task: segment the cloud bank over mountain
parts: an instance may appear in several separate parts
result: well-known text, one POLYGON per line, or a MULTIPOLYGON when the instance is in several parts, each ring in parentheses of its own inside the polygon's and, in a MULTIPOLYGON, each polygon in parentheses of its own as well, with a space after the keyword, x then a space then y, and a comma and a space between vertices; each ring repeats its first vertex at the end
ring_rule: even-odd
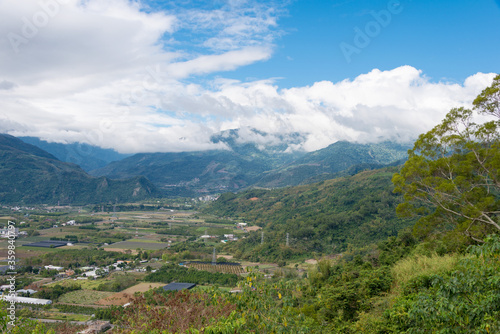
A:
MULTIPOLYGON (((494 75, 490 73, 476 73, 461 83, 435 82, 410 65, 382 71, 376 69, 351 79, 335 82, 325 80, 300 87, 280 88, 278 78, 238 80, 223 77, 230 71, 270 59, 276 49, 275 41, 284 33, 279 26, 279 18, 286 14, 285 2, 229 1, 214 7, 172 5, 168 8, 159 8, 147 3, 121 0, 69 0, 19 1, 9 0, 0 2, 0 80, 0 132, 18 136, 34 136, 57 142, 82 142, 106 148, 113 148, 122 153, 187 151, 226 148, 222 143, 213 144, 210 139, 213 134, 232 128, 257 129, 269 134, 266 138, 273 141, 298 132, 305 140, 290 149, 310 151, 319 149, 339 140, 370 142, 385 140, 410 140, 438 123, 450 108, 470 104, 475 96, 490 83, 494 75)), ((240 131, 241 140, 256 141, 253 131, 240 131)))

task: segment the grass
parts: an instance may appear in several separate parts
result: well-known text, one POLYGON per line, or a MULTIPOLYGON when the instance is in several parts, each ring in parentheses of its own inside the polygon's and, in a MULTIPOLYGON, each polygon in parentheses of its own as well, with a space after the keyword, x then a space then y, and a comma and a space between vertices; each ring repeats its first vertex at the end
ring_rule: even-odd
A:
POLYGON ((98 285, 107 281, 100 279, 102 280, 76 280, 68 279, 66 280, 58 281, 47 285, 50 285, 48 286, 57 285, 66 286, 79 285, 83 289, 91 290, 92 289, 97 288, 98 285))
POLYGON ((169 245, 167 243, 149 242, 145 242, 125 241, 121 241, 123 242, 118 242, 105 247, 107 248, 126 249, 134 249, 141 248, 147 250, 156 250, 165 248, 169 245))
POLYGON ((456 264, 459 258, 457 255, 448 255, 442 256, 434 255, 430 257, 421 255, 417 255, 403 259, 398 262, 393 266, 392 271, 395 284, 393 288, 393 292, 399 292, 400 287, 412 279, 418 276, 443 273, 452 269, 456 264))
POLYGON ((90 305, 94 304, 99 300, 110 296, 116 293, 112 292, 98 291, 90 290, 77 290, 66 293, 59 298, 59 302, 64 303, 77 304, 86 305, 90 305))
MULTIPOLYGON (((61 250, 57 248, 35 247, 27 246, 19 246, 15 248, 18 251, 28 251, 28 250, 40 252, 45 252, 43 253, 50 252, 56 252, 61 250)), ((61 248, 60 246, 59 248, 61 248)))
POLYGON ((44 319, 56 320, 65 321, 80 321, 82 322, 90 320, 90 316, 88 315, 76 314, 53 312, 43 312, 38 315, 38 316, 44 319))
POLYGON ((448 255, 442 256, 434 255, 430 256, 414 255, 401 260, 392 267, 393 283, 391 290, 388 294, 373 298, 372 309, 366 312, 360 312, 358 319, 354 326, 356 333, 372 333, 377 332, 377 324, 383 323, 383 317, 384 311, 391 307, 395 300, 400 296, 402 286, 411 280, 419 276, 424 275, 439 274, 453 269, 460 257, 457 255, 448 255))
POLYGON ((162 243, 155 240, 147 239, 130 239, 125 242, 132 242, 149 243, 162 243))

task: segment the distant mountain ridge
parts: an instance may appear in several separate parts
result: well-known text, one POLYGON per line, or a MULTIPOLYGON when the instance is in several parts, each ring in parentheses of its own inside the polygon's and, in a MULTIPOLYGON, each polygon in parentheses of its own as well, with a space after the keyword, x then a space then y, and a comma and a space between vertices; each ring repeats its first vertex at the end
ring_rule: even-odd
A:
MULTIPOLYGON (((318 151, 308 153, 300 152, 289 153, 289 142, 272 145, 260 145, 254 142, 245 142, 240 139, 238 130, 229 130, 211 138, 214 143, 224 142, 231 149, 193 152, 171 153, 143 153, 134 155, 90 172, 93 176, 106 176, 113 179, 119 179, 142 175, 149 179, 168 196, 195 196, 199 194, 232 192, 256 186, 266 188, 284 187, 311 183, 343 175, 351 175, 362 170, 380 168, 405 159, 410 145, 387 142, 375 144, 360 144, 345 142, 338 142, 318 151)), ((290 141, 301 141, 299 137, 291 137, 290 141)), ((261 137, 265 137, 264 133, 252 130, 261 137)))
POLYGON ((35 146, 28 144, 17 138, 9 135, 0 134, 0 204, 54 204, 58 203, 65 204, 78 204, 134 201, 161 195, 153 184, 145 178, 140 176, 125 180, 114 180, 104 177, 92 177, 75 164, 60 161, 53 155, 35 146))
POLYGON ((56 143, 51 143, 35 137, 17 137, 26 143, 33 145, 51 154, 61 161, 66 162, 74 163, 80 166, 83 170, 88 171, 103 167, 114 161, 120 160, 131 155, 132 154, 122 154, 110 149, 103 149, 99 147, 83 143, 72 143, 68 144, 56 143))
MULTIPOLYGON (((355 173, 367 169, 376 169, 391 165, 395 162, 402 162, 406 159, 408 150, 412 146, 409 144, 402 144, 391 142, 385 142, 374 144, 360 144, 343 141, 339 141, 323 149, 308 153, 292 162, 275 170, 267 172, 263 176, 255 185, 270 188, 278 187, 293 186, 303 184, 307 184, 340 176, 345 175, 345 171, 353 170, 355 173)), ((349 176, 354 172, 347 172, 349 176)))

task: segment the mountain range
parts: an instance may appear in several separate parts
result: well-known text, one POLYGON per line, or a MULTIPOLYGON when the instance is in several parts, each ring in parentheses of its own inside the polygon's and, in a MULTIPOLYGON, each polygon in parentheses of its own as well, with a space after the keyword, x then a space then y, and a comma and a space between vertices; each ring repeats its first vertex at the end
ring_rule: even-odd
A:
MULTIPOLYGON (((278 188, 313 183, 342 176, 353 175, 363 170, 370 170, 401 163, 406 157, 410 145, 387 142, 375 144, 365 144, 338 142, 320 150, 312 152, 295 151, 289 149, 304 139, 297 135, 277 139, 271 144, 245 141, 240 130, 228 130, 212 137, 212 142, 224 145, 227 149, 191 152, 167 153, 141 153, 128 156, 84 144, 66 144, 50 143, 31 137, 16 138, 8 135, 1 135, 0 190, 0 201, 7 202, 43 203, 48 202, 73 203, 123 201, 138 200, 149 197, 172 196, 194 197, 205 194, 236 192, 252 188, 278 188), (84 165, 88 173, 80 167, 84 165), (77 161, 79 165, 70 162, 77 161)), ((267 134, 252 129, 254 137, 266 138, 267 134)))
POLYGON ((405 159, 410 145, 387 142, 375 144, 361 144, 345 142, 337 142, 323 149, 309 153, 303 152, 291 152, 286 144, 264 146, 251 142, 240 142, 238 130, 231 130, 211 138, 214 143, 223 142, 229 149, 220 150, 174 153, 149 153, 137 154, 118 161, 112 162, 105 167, 90 171, 90 175, 121 179, 141 175, 146 177, 167 195, 182 196, 193 196, 206 193, 234 192, 251 187, 276 188, 311 183, 348 174, 353 174, 366 169, 374 169, 401 162, 405 159))
POLYGON ((53 155, 33 145, 28 144, 17 138, 9 135, 0 134, 0 203, 5 204, 70 204, 76 204, 135 201, 153 197, 160 196, 160 194, 155 186, 143 176, 122 180, 113 180, 106 177, 94 177, 89 175, 76 164, 63 162, 59 160, 53 155))
POLYGON ((120 160, 131 155, 132 154, 121 154, 112 149, 105 149, 84 143, 62 143, 48 142, 35 137, 17 137, 26 143, 33 145, 51 154, 61 161, 65 162, 74 163, 80 166, 83 170, 88 171, 104 167, 111 162, 120 160))

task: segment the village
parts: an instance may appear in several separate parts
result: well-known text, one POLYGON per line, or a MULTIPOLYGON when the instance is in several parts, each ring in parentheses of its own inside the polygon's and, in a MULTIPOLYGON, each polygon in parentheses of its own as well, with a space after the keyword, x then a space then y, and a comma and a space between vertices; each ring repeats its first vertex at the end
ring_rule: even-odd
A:
POLYGON ((239 291, 236 277, 248 274, 248 268, 262 268, 270 278, 277 266, 273 264, 231 262, 233 255, 224 252, 223 247, 260 230, 260 226, 251 226, 248 222, 236 221, 201 215, 193 210, 170 210, 114 212, 91 212, 89 208, 53 209, 4 208, 4 217, 0 217, 0 222, 15 222, 15 228, 3 227, 0 231, 0 252, 7 254, 9 236, 15 236, 15 281, 8 281, 12 268, 5 264, 0 286, 1 299, 8 303, 15 303, 20 313, 39 318, 85 322, 97 320, 91 317, 95 309, 104 309, 109 306, 126 307, 136 295, 158 287, 166 291, 182 289, 203 289, 213 284, 221 284, 230 290, 239 291), (203 278, 189 279, 192 271, 203 273, 203 278), (210 278, 212 274, 226 274, 221 282, 210 278))

